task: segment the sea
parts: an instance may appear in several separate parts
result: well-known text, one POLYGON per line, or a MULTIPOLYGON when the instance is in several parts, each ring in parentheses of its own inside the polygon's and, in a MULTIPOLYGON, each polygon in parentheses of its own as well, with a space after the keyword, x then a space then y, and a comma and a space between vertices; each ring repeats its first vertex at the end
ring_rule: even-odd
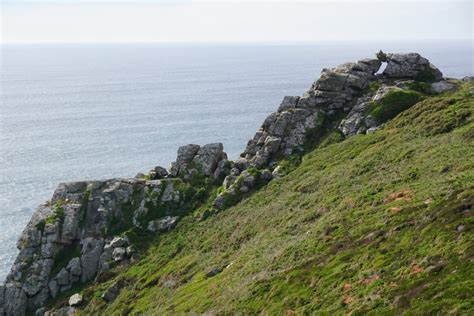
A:
POLYGON ((386 52, 418 52, 426 57, 448 77, 462 78, 473 74, 473 41, 362 42, 342 42, 259 44, 45 44, 0 44, 0 284, 4 280, 17 254, 16 241, 38 205, 50 198, 59 182, 132 176, 140 172, 144 173, 158 165, 167 167, 175 158, 178 147, 189 143, 202 144, 221 141, 231 160, 237 158, 267 115, 276 110, 284 95, 302 95, 319 76, 321 69, 371 56, 381 49, 386 52))

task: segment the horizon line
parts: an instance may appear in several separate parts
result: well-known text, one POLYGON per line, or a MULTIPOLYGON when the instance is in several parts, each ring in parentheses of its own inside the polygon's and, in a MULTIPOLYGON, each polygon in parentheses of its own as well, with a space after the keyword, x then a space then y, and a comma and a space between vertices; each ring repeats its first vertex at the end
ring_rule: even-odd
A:
POLYGON ((387 39, 383 38, 381 39, 333 39, 311 40, 300 40, 294 41, 290 40, 274 41, 222 41, 218 40, 212 41, 201 41, 199 40, 195 41, 191 40, 177 41, 132 41, 134 40, 126 41, 14 41, 0 42, 0 45, 42 45, 65 44, 144 44, 220 44, 232 45, 245 44, 251 44, 274 45, 282 44, 291 45, 311 44, 328 43, 357 42, 359 41, 364 42, 401 42, 422 41, 426 42, 431 41, 472 41, 472 38, 424 38, 402 39, 403 38, 395 39, 387 39))

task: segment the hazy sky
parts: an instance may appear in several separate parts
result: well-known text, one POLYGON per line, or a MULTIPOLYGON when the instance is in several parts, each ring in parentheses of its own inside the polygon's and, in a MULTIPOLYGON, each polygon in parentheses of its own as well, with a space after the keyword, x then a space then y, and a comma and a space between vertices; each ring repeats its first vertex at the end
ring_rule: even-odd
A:
POLYGON ((2 8, 1 23, 1 39, 2 43, 45 42, 249 42, 288 42, 334 40, 421 39, 462 39, 473 38, 473 1, 440 0, 436 1, 383 1, 320 1, 233 1, 229 0, 215 1, 196 1, 189 0, 173 1, 147 0, 143 1, 91 0, 29 0, 0 0, 2 8))

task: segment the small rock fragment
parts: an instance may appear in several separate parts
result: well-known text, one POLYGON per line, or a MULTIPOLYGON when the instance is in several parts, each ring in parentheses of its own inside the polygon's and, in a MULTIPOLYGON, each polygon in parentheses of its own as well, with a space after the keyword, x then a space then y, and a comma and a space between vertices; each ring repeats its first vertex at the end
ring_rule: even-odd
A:
POLYGON ((76 306, 80 305, 83 301, 83 296, 78 293, 74 294, 69 298, 69 306, 76 306))

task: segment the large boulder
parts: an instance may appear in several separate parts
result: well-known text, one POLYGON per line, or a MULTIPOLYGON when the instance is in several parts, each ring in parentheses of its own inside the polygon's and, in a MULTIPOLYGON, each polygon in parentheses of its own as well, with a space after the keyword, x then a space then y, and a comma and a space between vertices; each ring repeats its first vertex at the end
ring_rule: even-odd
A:
POLYGON ((411 53, 401 54, 395 53, 397 54, 386 54, 387 66, 383 72, 383 76, 390 78, 406 78, 424 81, 434 81, 442 78, 442 73, 424 57, 417 53, 411 53))
POLYGON ((80 305, 83 301, 83 296, 78 293, 74 294, 69 298, 69 306, 76 306, 80 305))

